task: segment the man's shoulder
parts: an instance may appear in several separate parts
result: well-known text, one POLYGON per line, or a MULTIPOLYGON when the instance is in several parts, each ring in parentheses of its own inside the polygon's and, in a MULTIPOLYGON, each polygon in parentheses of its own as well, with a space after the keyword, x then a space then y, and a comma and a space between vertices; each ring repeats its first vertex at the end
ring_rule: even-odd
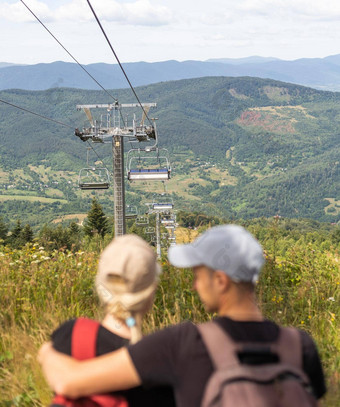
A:
POLYGON ((178 324, 172 325, 158 331, 149 335, 144 338, 151 336, 155 338, 161 337, 174 338, 178 338, 185 337, 188 335, 193 335, 198 333, 198 331, 197 327, 193 322, 189 321, 185 321, 178 324))

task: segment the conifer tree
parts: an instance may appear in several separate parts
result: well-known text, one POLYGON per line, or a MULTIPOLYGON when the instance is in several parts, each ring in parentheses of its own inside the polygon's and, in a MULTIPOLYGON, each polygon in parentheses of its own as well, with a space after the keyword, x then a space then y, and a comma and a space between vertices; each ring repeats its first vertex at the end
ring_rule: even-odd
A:
POLYGON ((23 228, 22 227, 20 219, 19 221, 18 219, 12 231, 11 232, 11 237, 12 239, 16 239, 19 238, 23 228))
POLYGON ((26 224, 22 230, 20 236, 22 238, 23 242, 27 243, 28 242, 32 242, 34 235, 33 231, 30 225, 28 224, 26 224))
POLYGON ((22 234, 23 228, 20 220, 17 220, 15 225, 11 232, 9 239, 9 244, 10 242, 11 247, 15 248, 19 248, 23 246, 24 244, 23 240, 22 239, 22 234))
POLYGON ((5 241, 7 237, 7 235, 9 228, 7 224, 4 221, 3 217, 1 215, 0 220, 0 239, 1 239, 5 241))
POLYGON ((90 211, 88 213, 84 228, 84 233, 89 236, 92 237, 98 234, 103 238, 108 231, 108 220, 103 211, 101 206, 95 197, 93 198, 90 211))

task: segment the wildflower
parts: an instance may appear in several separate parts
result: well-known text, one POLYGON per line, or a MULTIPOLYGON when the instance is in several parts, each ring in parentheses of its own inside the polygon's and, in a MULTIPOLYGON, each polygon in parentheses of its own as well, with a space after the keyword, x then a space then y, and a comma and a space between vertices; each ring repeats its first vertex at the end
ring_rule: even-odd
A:
POLYGON ((335 300, 335 298, 334 297, 330 297, 326 300, 334 302, 335 300))
POLYGON ((83 264, 80 262, 76 265, 79 267, 83 264))
POLYGON ((41 245, 39 248, 40 251, 43 251, 44 249, 43 245, 42 247, 41 245))
POLYGON ((302 324, 304 324, 306 322, 302 320, 301 323, 302 324))
POLYGON ((35 258, 33 259, 37 258, 37 256, 35 253, 33 256, 32 254, 32 258, 35 258))

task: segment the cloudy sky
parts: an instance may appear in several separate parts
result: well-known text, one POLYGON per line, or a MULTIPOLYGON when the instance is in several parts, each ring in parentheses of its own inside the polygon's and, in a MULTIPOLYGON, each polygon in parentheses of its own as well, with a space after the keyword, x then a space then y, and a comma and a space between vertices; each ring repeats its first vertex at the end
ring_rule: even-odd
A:
MULTIPOLYGON (((101 21, 114 48, 122 62, 178 60, 206 60, 210 58, 238 58, 256 55, 291 60, 300 58, 323 57, 340 53, 340 0, 91 0, 92 5, 101 21)), ((114 58, 93 16, 86 0, 23 0, 69 51, 83 64, 100 62, 115 63, 114 58)), ((0 62, 6 62, 31 64, 60 60, 73 62, 70 58, 28 11, 20 0, 0 0, 0 62)))

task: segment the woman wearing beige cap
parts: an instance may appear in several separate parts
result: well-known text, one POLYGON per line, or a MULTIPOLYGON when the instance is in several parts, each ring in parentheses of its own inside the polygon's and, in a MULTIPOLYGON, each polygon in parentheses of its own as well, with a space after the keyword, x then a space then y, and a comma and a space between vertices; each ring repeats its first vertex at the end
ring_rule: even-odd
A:
MULTIPOLYGON (((115 239, 105 248, 100 257, 96 279, 96 289, 105 312, 104 318, 100 324, 95 321, 81 318, 64 322, 52 335, 53 347, 57 350, 80 359, 86 359, 105 354, 127 345, 138 341, 142 336, 141 328, 143 316, 152 306, 160 272, 160 267, 156 260, 156 255, 152 248, 142 239, 135 235, 125 235, 115 239)), ((89 405, 105 406, 114 405, 113 398, 118 401, 117 406, 149 406, 175 407, 172 388, 168 387, 161 387, 148 390, 138 387, 129 390, 109 395, 97 395, 88 398, 89 405)), ((77 406, 72 401, 56 395, 50 407, 65 406, 77 406)))

